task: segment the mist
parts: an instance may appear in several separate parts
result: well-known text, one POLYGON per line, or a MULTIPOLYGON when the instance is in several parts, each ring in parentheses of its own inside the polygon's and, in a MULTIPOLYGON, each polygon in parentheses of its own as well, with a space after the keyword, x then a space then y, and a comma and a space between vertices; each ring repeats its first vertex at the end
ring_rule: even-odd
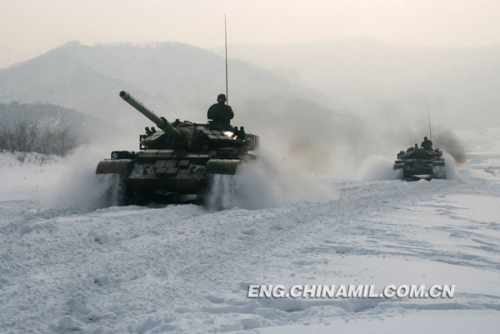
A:
POLYGON ((438 134, 435 141, 437 146, 442 148, 442 150, 450 154, 453 158, 457 164, 463 164, 466 160, 466 153, 462 143, 454 133, 450 130, 446 130, 438 134))
MULTIPOLYGON (((232 57, 251 62, 280 74, 295 82, 313 90, 321 95, 323 101, 336 104, 348 110, 350 114, 375 124, 404 123, 410 127, 420 123, 427 124, 427 111, 430 110, 432 124, 462 130, 473 128, 496 127, 500 126, 500 122, 496 116, 496 107, 500 102, 499 96, 492 87, 497 87, 500 83, 498 72, 500 65, 500 46, 495 46, 480 48, 456 48, 405 46, 387 43, 375 38, 347 38, 320 42, 278 44, 265 46, 246 44, 237 44, 229 48, 232 57)), ((220 54, 221 49, 213 49, 220 54)))

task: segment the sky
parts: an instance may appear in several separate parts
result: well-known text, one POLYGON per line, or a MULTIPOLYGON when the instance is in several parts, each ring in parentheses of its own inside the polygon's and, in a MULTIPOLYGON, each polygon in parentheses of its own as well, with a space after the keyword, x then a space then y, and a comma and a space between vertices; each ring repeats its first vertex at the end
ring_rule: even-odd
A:
POLYGON ((500 1, 496 0, 277 0, 87 0, 0 0, 0 38, 2 49, 0 56, 0 69, 33 58, 67 42, 77 40, 87 45, 115 42, 130 42, 134 43, 168 41, 181 42, 202 47, 214 47, 224 44, 224 13, 227 17, 229 43, 286 44, 290 43, 364 37, 376 38, 389 43, 408 45, 456 47, 470 47, 500 45, 500 1))

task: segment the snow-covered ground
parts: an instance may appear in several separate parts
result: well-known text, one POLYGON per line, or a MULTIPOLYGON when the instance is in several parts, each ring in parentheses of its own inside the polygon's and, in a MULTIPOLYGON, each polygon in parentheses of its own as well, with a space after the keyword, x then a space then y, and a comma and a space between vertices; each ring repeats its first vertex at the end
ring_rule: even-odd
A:
POLYGON ((0 155, 0 333, 207 333, 214 332, 285 333, 498 333, 500 324, 500 155, 473 155, 466 165, 458 168, 459 177, 454 179, 411 182, 391 180, 359 181, 334 179, 324 183, 337 194, 336 199, 323 202, 290 202, 259 210, 231 209, 215 212, 193 205, 176 205, 157 207, 114 207, 94 209, 84 206, 48 204, 43 200, 64 173, 65 164, 59 160, 46 164, 19 164, 6 153, 0 155), (391 284, 456 285, 455 297, 442 299, 378 298, 327 299, 315 298, 247 298, 247 289, 250 284, 283 285, 287 287, 300 284, 339 285, 361 284, 374 285, 379 289, 391 284))

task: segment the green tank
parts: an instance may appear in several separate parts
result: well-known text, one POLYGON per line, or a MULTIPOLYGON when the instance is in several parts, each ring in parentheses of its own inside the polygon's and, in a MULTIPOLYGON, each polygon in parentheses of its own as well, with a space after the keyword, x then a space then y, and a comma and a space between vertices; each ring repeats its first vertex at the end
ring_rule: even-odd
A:
POLYGON ((203 124, 177 120, 171 123, 163 117, 159 117, 127 92, 122 91, 119 95, 124 100, 154 123, 159 129, 146 127, 146 135, 140 135, 140 151, 112 151, 110 159, 106 159, 99 162, 96 171, 97 175, 110 174, 118 175, 120 182, 119 205, 135 204, 139 205, 155 202, 203 201, 203 197, 208 189, 210 176, 218 174, 234 175, 238 167, 241 163, 256 159, 252 152, 258 148, 259 142, 259 137, 245 132, 243 127, 233 127, 227 124, 222 124, 212 121, 203 124))
POLYGON ((442 156, 443 152, 438 149, 431 149, 418 148, 417 143, 415 146, 409 148, 405 151, 400 151, 397 155, 397 159, 394 164, 394 169, 401 171, 400 177, 404 180, 417 180, 424 179, 429 180, 434 178, 439 179, 445 179, 445 161, 442 156))

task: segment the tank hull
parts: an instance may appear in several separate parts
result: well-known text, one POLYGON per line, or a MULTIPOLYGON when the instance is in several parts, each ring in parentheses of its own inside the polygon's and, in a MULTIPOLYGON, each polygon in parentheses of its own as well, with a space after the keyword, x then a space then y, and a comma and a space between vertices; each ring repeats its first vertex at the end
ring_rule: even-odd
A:
POLYGON ((438 150, 427 150, 411 148, 404 152, 400 152, 397 159, 394 164, 394 169, 400 171, 399 177, 403 180, 412 181, 424 179, 426 180, 437 179, 446 179, 445 170, 445 161, 442 157, 442 152, 438 150))
POLYGON ((121 193, 119 197, 119 204, 125 205, 130 204, 144 204, 150 202, 181 202, 187 198, 191 201, 196 198, 200 198, 206 192, 208 185, 208 175, 215 174, 235 175, 238 165, 243 161, 239 159, 210 159, 210 154, 182 154, 173 150, 143 150, 136 159, 104 159, 98 165, 96 174, 119 174, 121 193))

